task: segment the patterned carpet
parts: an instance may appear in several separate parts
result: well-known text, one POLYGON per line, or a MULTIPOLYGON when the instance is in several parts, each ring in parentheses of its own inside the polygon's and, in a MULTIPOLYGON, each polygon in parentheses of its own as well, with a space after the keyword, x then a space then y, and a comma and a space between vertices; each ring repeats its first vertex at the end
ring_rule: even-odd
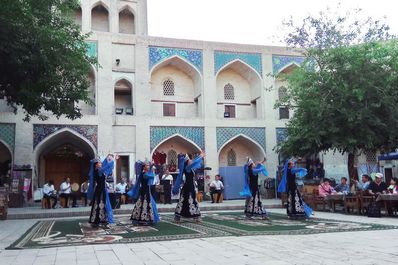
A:
POLYGON ((119 216, 115 218, 115 225, 110 226, 111 229, 93 228, 87 223, 87 219, 63 220, 51 220, 39 221, 31 228, 19 239, 7 249, 40 248, 94 244, 115 243, 130 243, 198 238, 228 236, 269 235, 292 234, 290 235, 334 232, 357 231, 393 229, 398 229, 396 226, 392 226, 347 222, 312 218, 308 220, 292 220, 283 215, 273 213, 269 220, 255 219, 248 219, 242 213, 232 212, 224 212, 222 213, 207 213, 202 215, 202 222, 198 223, 188 221, 184 221, 178 224, 173 222, 173 215, 161 215, 162 221, 154 226, 135 226, 131 224, 128 216, 119 216))

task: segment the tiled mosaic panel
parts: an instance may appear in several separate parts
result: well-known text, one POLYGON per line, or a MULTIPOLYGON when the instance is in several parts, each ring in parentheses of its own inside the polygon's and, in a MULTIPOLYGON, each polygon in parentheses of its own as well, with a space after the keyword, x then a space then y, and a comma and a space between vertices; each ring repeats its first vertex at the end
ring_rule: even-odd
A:
POLYGON ((39 124, 35 124, 33 127, 33 141, 34 145, 33 148, 34 148, 42 141, 47 137, 52 134, 62 129, 67 128, 76 132, 81 135, 89 141, 96 147, 97 147, 97 126, 95 125, 63 125, 39 124))
POLYGON ((176 55, 182 58, 183 58, 189 62, 199 70, 199 72, 202 72, 203 64, 203 57, 202 52, 201 50, 185 49, 181 49, 162 47, 149 47, 149 69, 151 70, 153 66, 164 60, 173 56, 176 55))
POLYGON ((224 66, 229 63, 233 61, 238 59, 244 62, 249 65, 258 72, 259 75, 262 76, 262 59, 261 54, 257 53, 243 53, 231 52, 215 51, 214 56, 214 62, 215 66, 214 68, 215 74, 224 66))
POLYGON ((97 42, 93 41, 89 41, 91 42, 86 42, 88 45, 87 54, 91 57, 97 58, 97 42))
POLYGON ((178 134, 192 141, 203 150, 205 149, 204 131, 204 127, 172 127, 154 126, 150 126, 150 147, 151 151, 161 142, 166 139, 173 135, 178 134))
POLYGON ((276 74, 281 70, 288 65, 292 63, 297 63, 295 64, 301 65, 304 61, 305 58, 304 57, 294 56, 287 56, 273 55, 272 57, 273 69, 273 73, 276 74))
POLYGON ((0 123, 0 139, 6 143, 12 150, 14 150, 15 144, 15 124, 5 123, 0 123))
POLYGON ((276 128, 276 136, 277 144, 278 144, 286 140, 287 138, 287 129, 285 128, 276 128))
POLYGON ((222 146, 231 139, 241 134, 246 136, 259 144, 264 150, 265 151, 266 149, 265 128, 240 127, 218 127, 217 130, 217 150, 220 150, 221 146, 222 146))

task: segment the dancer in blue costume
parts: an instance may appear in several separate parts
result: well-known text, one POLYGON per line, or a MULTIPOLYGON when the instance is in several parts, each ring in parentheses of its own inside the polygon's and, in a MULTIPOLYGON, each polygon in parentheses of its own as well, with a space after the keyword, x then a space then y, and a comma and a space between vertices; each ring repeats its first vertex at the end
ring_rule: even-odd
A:
POLYGON ((260 192, 258 186, 258 174, 261 172, 263 175, 268 176, 268 173, 264 165, 262 164, 265 160, 265 158, 263 162, 259 162, 258 161, 256 165, 251 158, 248 158, 246 165, 244 166, 245 178, 245 183, 244 190, 239 195, 246 197, 245 209, 244 212, 248 218, 259 217, 264 219, 268 219, 266 210, 263 207, 260 196, 260 192))
POLYGON ((172 190, 173 194, 178 194, 179 190, 180 192, 180 197, 175 210, 175 221, 180 222, 181 217, 186 218, 192 218, 196 221, 199 221, 201 215, 198 202, 197 203, 196 194, 194 181, 195 174, 195 170, 202 167, 202 160, 205 155, 203 150, 200 155, 193 160, 187 155, 180 155, 178 160, 179 174, 174 185, 172 190), (183 182, 183 185, 181 191, 180 188, 183 182), (186 178, 183 181, 183 176, 186 178))
POLYGON ((298 189, 297 188, 296 179, 296 175, 302 177, 303 177, 307 174, 307 170, 304 168, 296 168, 293 160, 288 160, 285 164, 283 172, 283 176, 281 181, 278 187, 278 192, 287 192, 287 214, 290 218, 294 218, 294 219, 310 217, 312 214, 312 209, 304 202, 298 189))
POLYGON ((90 200, 92 200, 92 206, 90 214, 89 223, 94 227, 102 226, 107 229, 107 225, 113 223, 113 214, 109 198, 109 195, 106 188, 106 175, 103 170, 101 161, 99 159, 95 159, 91 161, 90 172, 89 171, 90 183, 88 193, 87 195, 90 200))
POLYGON ((151 186, 154 185, 155 175, 152 167, 149 162, 145 162, 137 161, 135 165, 136 175, 136 182, 134 188, 127 194, 137 201, 136 202, 130 218, 133 224, 140 225, 152 225, 158 223, 160 220, 157 208, 156 203, 151 193, 151 186))

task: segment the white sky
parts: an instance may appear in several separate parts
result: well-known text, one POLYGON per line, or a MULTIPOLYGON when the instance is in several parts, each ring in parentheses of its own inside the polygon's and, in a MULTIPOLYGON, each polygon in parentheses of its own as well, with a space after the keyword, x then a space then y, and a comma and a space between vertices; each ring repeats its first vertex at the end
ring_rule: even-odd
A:
POLYGON ((176 38, 212 41, 268 45, 281 45, 274 36, 280 34, 281 21, 293 16, 294 20, 303 18, 310 13, 315 14, 327 7, 336 7, 338 3, 342 2, 341 9, 343 14, 350 8, 361 8, 363 17, 370 16, 379 19, 387 16, 387 23, 391 28, 393 33, 398 33, 398 2, 392 0, 295 0, 173 0, 148 0, 148 25, 149 35, 176 38))

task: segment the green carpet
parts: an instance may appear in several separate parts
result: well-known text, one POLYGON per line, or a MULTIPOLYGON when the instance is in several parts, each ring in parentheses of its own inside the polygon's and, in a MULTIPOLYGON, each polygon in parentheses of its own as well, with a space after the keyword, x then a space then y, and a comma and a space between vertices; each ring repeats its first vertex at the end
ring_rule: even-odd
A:
POLYGON ((185 239, 198 238, 228 236, 269 235, 291 234, 290 235, 332 232, 359 231, 389 229, 397 229, 398 227, 390 226, 349 222, 312 218, 308 220, 292 220, 287 218, 286 215, 272 214, 269 220, 255 219, 247 219, 242 213, 234 212, 225 212, 221 213, 207 213, 202 215, 202 223, 197 223, 185 221, 178 224, 173 223, 173 215, 162 215, 162 221, 154 226, 135 226, 131 224, 128 216, 119 216, 115 218, 115 225, 110 226, 111 229, 93 228, 87 223, 87 219, 61 220, 51 220, 39 221, 34 225, 19 239, 6 249, 39 248, 85 245, 90 244, 128 243, 185 239))

